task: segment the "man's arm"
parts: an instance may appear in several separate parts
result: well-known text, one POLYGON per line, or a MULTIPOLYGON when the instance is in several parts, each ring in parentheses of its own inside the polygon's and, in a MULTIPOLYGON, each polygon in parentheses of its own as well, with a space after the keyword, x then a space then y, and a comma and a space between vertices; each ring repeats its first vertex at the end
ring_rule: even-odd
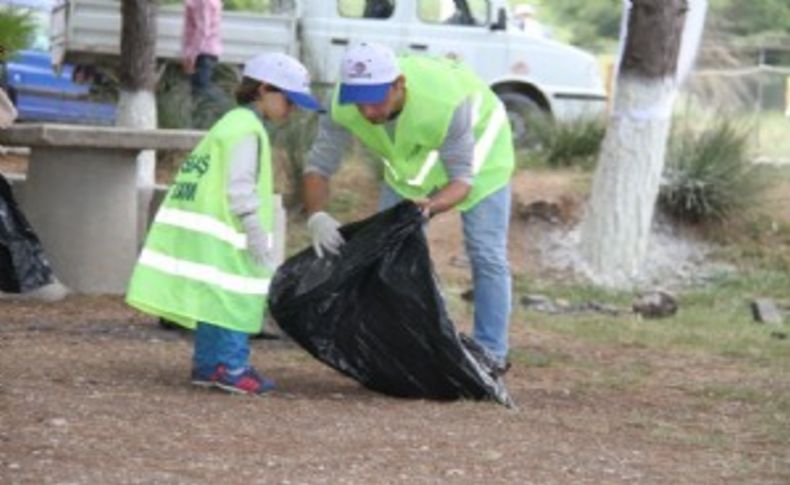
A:
POLYGON ((192 74, 194 70, 195 59, 197 54, 199 39, 198 33, 196 32, 195 5, 191 0, 184 1, 184 13, 182 39, 182 65, 183 69, 186 74, 192 74))
POLYGON ((346 129, 332 121, 331 117, 328 113, 319 117, 318 134, 308 154, 303 179, 303 199, 304 207, 308 216, 323 209, 327 204, 329 197, 329 179, 338 170, 345 152, 351 141, 351 134, 346 129))
POLYGON ((337 170, 341 162, 346 149, 351 140, 351 134, 344 128, 332 121, 329 113, 319 117, 319 126, 316 139, 308 155, 308 159, 303 178, 303 197, 305 210, 308 215, 307 226, 311 234, 314 249, 318 257, 322 258, 326 252, 339 255, 340 249, 345 242, 339 231, 340 223, 323 210, 328 201, 329 195, 329 179, 337 170))

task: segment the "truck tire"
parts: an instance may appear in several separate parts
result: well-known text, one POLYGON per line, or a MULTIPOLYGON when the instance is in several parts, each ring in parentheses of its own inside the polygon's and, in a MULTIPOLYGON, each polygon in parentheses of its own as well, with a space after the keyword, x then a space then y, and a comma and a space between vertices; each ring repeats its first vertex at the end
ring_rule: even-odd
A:
POLYGON ((517 92, 504 92, 497 94, 505 106, 511 125, 514 144, 517 149, 532 149, 537 148, 540 144, 540 140, 530 128, 539 123, 546 123, 550 121, 550 113, 534 100, 528 96, 517 92))

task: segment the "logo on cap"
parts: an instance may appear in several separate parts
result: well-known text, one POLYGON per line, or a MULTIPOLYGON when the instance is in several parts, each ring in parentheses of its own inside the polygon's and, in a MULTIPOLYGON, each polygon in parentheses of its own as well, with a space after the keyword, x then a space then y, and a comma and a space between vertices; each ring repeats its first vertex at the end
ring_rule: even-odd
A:
POLYGON ((370 78, 372 73, 367 72, 367 65, 363 62, 359 61, 354 63, 351 67, 349 74, 349 78, 370 78))

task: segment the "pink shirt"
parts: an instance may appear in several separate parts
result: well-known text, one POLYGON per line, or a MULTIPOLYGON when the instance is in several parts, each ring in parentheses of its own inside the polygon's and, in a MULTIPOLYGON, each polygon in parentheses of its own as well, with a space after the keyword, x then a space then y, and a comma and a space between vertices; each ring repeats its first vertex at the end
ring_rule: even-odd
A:
POLYGON ((185 0, 184 21, 184 27, 182 39, 182 56, 192 61, 200 54, 209 54, 219 57, 222 50, 220 30, 222 7, 222 0, 185 0))

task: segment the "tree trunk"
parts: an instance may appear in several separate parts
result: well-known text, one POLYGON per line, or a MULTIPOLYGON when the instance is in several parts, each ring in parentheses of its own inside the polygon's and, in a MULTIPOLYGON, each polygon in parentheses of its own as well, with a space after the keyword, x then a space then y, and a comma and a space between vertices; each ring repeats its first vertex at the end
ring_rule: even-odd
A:
MULTIPOLYGON (((612 111, 594 179, 590 203, 581 227, 581 252, 589 266, 590 275, 596 283, 614 287, 628 287, 637 276, 644 260, 664 163, 666 144, 669 133, 672 109, 678 86, 678 58, 688 5, 687 0, 624 0, 624 29, 621 35, 622 52, 612 111)), ((692 4, 705 4, 705 0, 690 0, 692 4)), ((689 46, 696 52, 696 42, 689 46)))
MULTIPOLYGON (((154 130, 157 126, 157 114, 155 94, 156 75, 155 70, 156 15, 157 3, 152 0, 122 0, 121 5, 122 20, 121 49, 119 68, 120 89, 116 125, 121 126, 154 130)), ((138 228, 142 239, 147 224, 148 211, 155 183, 155 151, 149 150, 141 153, 137 160, 138 206, 138 228)))

